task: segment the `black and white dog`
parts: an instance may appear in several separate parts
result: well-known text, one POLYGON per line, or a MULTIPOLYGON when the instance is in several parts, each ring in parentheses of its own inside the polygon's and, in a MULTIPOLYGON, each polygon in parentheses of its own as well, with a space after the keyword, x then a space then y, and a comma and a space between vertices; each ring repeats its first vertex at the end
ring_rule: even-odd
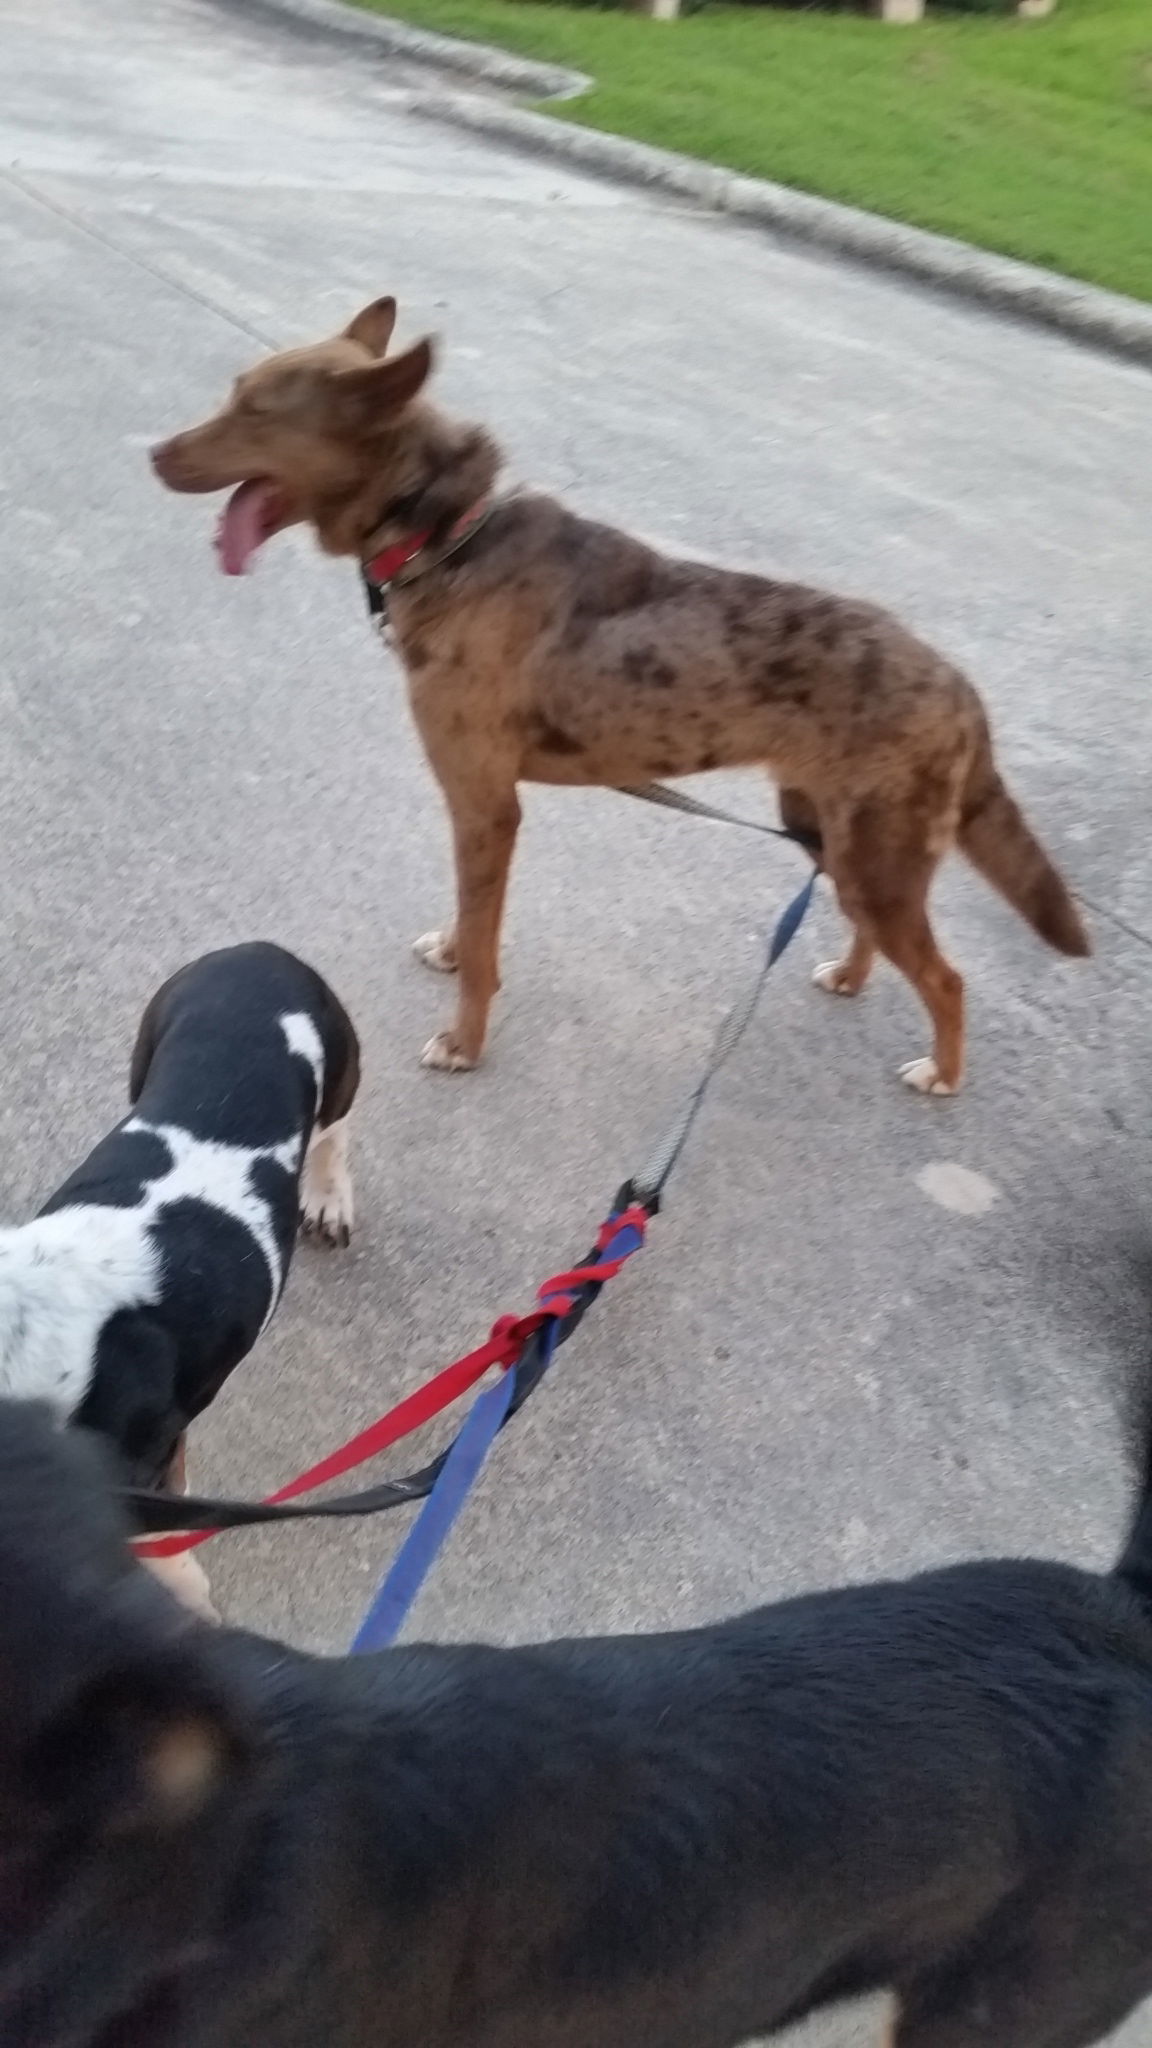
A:
MULTIPOLYGON (((211 953, 181 969, 154 994, 141 1021, 128 1081, 132 1113, 104 1138, 30 1223, 0 1231, 0 1396, 47 1401, 59 1422, 86 1425, 116 1445, 127 1480, 138 1486, 184 1492, 184 1432, 213 1398, 269 1322, 284 1287, 297 1229, 330 1244, 348 1244, 353 1203, 346 1161, 347 1121, 359 1078, 359 1045, 349 1017, 319 974, 278 945, 253 943, 211 953)), ((191 1605, 207 1606, 207 1581, 191 1557, 159 1561, 156 1568, 191 1605)))

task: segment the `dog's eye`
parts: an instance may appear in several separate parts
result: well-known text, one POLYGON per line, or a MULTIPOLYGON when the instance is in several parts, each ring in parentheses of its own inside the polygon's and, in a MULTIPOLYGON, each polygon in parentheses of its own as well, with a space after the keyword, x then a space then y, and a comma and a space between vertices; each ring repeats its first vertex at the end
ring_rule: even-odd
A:
POLYGON ((268 408, 248 393, 238 390, 233 392, 232 408, 234 413, 247 420, 254 421, 267 415, 268 408))

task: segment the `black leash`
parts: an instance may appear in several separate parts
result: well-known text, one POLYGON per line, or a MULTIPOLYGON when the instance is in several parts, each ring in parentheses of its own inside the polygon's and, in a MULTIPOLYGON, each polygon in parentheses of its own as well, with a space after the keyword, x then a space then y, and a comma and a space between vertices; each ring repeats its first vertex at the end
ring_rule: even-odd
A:
MULTIPOLYGON (((778 919, 770 935, 763 962, 746 992, 721 1019, 704 1072, 640 1174, 626 1182, 616 1199, 608 1225, 631 1208, 650 1218, 658 1212, 663 1189, 683 1150, 710 1085, 739 1042, 756 1009, 768 974, 795 934, 810 905, 819 874, 818 845, 808 836, 720 812, 664 785, 654 784, 622 791, 657 805, 794 841, 814 857, 812 873, 778 919)), ((426 1499, 436 1486, 457 1441, 456 1437, 444 1450, 417 1471, 356 1492, 313 1502, 258 1502, 158 1494, 134 1487, 121 1493, 137 1533, 143 1536, 222 1530, 302 1519, 334 1519, 373 1514, 426 1499)), ((562 1312, 551 1314, 527 1338, 517 1360, 509 1368, 514 1388, 499 1426, 501 1430, 536 1390, 556 1351, 575 1331, 606 1282, 585 1276, 603 1250, 605 1231, 582 1265, 579 1283, 566 1292, 562 1312)), ((365 579, 366 587, 380 598, 377 616, 387 616, 383 593, 365 579)))
MULTIPOLYGON (((433 1489, 451 1450, 451 1444, 427 1465, 412 1473, 351 1494, 331 1497, 316 1503, 269 1503, 159 1494, 136 1488, 121 1490, 137 1534, 155 1534, 236 1528, 290 1520, 337 1518, 377 1513, 424 1499, 433 1489)), ((543 1324, 527 1340, 518 1362, 509 1369, 514 1376, 514 1389, 502 1427, 522 1408, 540 1383, 556 1349, 570 1339, 606 1282, 587 1278, 572 1290, 569 1307, 543 1324)), ((614 1217, 637 1202, 630 1181, 620 1190, 612 1209, 614 1217)), ((657 1212, 658 1198, 639 1204, 650 1217, 657 1212)), ((595 1263, 600 1247, 596 1245, 581 1264, 586 1267, 595 1263)))
POLYGON ((822 840, 820 834, 748 819, 707 804, 674 787, 658 782, 635 786, 617 786, 620 793, 660 807, 753 831, 799 845, 818 863, 822 857, 822 840))

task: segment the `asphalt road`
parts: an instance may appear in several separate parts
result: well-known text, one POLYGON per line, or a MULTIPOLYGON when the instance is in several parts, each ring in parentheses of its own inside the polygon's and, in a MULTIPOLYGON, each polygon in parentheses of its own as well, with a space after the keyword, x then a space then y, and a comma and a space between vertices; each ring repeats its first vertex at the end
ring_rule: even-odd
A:
MULTIPOLYGON (((145 445, 202 413, 258 348, 336 328, 368 296, 396 291, 406 329, 444 335, 443 398, 492 425, 516 475, 553 483, 582 508, 701 551, 881 599, 971 667, 994 710, 1004 763, 1048 842, 1092 904, 1099 956, 1086 966, 1052 958, 978 881, 956 867, 939 888, 939 926, 971 983, 971 1085, 955 1103, 912 1099, 893 1076, 925 1034, 906 989, 886 972, 858 1005, 828 1001, 807 980, 837 940, 835 909, 822 899, 713 1097, 646 1251, 608 1294, 498 1455, 416 1615, 420 1632, 502 1638, 692 1621, 812 1585, 1020 1548, 1103 1564, 1115 1550, 1133 1483, 1129 1420, 1147 1370, 1150 1173, 1146 1039, 1152 918, 1148 815, 1152 383, 1144 372, 903 286, 498 149, 411 115, 405 75, 194 0, 0 0, 1 483, 0 774, 2 897, 0 1180, 5 1215, 22 1218, 120 1110, 134 1020, 155 983, 197 950, 252 935, 280 938, 327 971, 361 1026, 367 1067, 356 1145, 360 1230, 348 1256, 301 1254, 278 1322, 195 1436, 199 1485, 252 1493, 291 1475, 528 1300, 536 1281, 584 1250, 611 1194, 692 1082, 720 1011, 755 963, 760 933, 801 873, 792 852, 600 794, 529 791, 507 934, 505 995, 487 1066, 472 1078, 426 1074, 417 1059, 450 994, 407 951, 447 903, 446 829, 407 719, 399 675, 367 632, 353 573, 285 536, 243 583, 216 574, 208 504, 165 496, 148 475, 145 445)), ((232 1536, 214 1547, 213 1582, 227 1614, 323 1649, 342 1646, 400 1529, 398 1518, 370 1525, 232 1536)), ((711 791, 770 815, 755 777, 711 791)))

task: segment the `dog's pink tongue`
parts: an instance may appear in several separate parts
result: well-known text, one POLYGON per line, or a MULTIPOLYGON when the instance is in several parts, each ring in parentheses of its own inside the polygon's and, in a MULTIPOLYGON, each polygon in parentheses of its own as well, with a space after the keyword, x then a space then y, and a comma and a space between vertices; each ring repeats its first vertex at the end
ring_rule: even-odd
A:
POLYGON ((233 492, 219 520, 214 542, 221 569, 229 576, 244 574, 251 559, 267 536, 269 502, 274 494, 273 486, 263 479, 247 480, 233 492))

